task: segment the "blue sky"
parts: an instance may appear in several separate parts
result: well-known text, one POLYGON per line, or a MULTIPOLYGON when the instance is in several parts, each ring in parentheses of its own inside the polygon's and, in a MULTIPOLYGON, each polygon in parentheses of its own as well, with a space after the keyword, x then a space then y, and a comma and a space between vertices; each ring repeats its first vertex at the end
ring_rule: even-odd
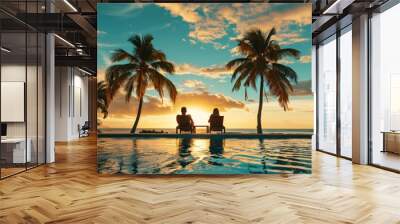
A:
MULTIPOLYGON (((254 28, 259 28, 266 32, 275 27, 278 31, 275 39, 284 47, 297 48, 301 53, 301 59, 297 61, 286 59, 281 62, 291 67, 297 72, 300 83, 310 84, 311 73, 311 4, 288 4, 248 3, 241 4, 234 3, 162 3, 158 4, 148 3, 103 3, 98 5, 98 62, 99 80, 103 75, 104 71, 111 63, 109 59, 114 49, 121 48, 131 52, 132 46, 127 40, 133 34, 145 35, 150 34, 154 36, 153 45, 167 54, 167 59, 176 65, 176 74, 168 76, 178 88, 180 94, 206 93, 210 95, 222 95, 229 101, 245 104, 243 108, 227 107, 225 111, 232 109, 250 110, 246 106, 259 98, 256 91, 249 90, 249 101, 244 101, 244 91, 232 92, 232 85, 230 81, 230 72, 224 69, 224 65, 229 61, 238 56, 235 50, 237 44, 235 40, 248 30, 254 28)), ((312 96, 304 93, 302 84, 299 93, 291 97, 291 102, 298 100, 312 101, 312 96)), ((156 96, 155 91, 149 90, 147 94, 150 98, 156 96)))

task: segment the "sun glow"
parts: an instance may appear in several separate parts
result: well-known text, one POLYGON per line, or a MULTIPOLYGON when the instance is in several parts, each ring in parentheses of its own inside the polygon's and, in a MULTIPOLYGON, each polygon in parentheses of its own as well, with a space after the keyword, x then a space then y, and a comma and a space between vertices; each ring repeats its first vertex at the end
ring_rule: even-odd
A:
POLYGON ((195 125, 208 125, 208 120, 211 113, 212 112, 208 112, 201 108, 188 108, 188 114, 190 114, 193 120, 195 125))

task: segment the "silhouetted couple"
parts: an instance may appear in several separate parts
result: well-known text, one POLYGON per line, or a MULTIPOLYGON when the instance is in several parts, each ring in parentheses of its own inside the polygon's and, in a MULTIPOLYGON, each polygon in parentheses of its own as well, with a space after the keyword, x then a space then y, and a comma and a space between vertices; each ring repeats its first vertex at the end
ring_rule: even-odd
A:
MULTIPOLYGON (((195 125, 193 120, 190 114, 187 114, 187 109, 186 107, 182 107, 181 110, 181 115, 177 115, 176 119, 178 124, 177 131, 178 133, 178 129, 181 131, 190 131, 191 133, 195 133, 195 125)), ((210 123, 210 127, 212 127, 215 122, 215 121, 220 120, 221 116, 220 116, 218 108, 214 108, 213 112, 210 116, 210 117, 208 121, 210 123)))

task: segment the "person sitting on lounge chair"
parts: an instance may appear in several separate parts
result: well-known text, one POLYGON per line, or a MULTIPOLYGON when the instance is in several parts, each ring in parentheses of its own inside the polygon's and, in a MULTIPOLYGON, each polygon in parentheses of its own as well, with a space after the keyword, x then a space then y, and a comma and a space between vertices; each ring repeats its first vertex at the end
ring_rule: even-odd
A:
POLYGON ((187 111, 186 107, 182 107, 181 110, 182 115, 177 115, 176 119, 178 124, 177 128, 176 129, 176 133, 178 133, 178 128, 180 131, 180 132, 184 131, 194 133, 195 128, 194 127, 194 123, 192 119, 191 115, 187 114, 186 115, 187 111))
POLYGON ((224 116, 220 116, 218 108, 214 108, 213 112, 210 116, 209 120, 208 121, 210 124, 210 132, 214 131, 218 131, 226 133, 225 132, 225 127, 223 125, 224 116))

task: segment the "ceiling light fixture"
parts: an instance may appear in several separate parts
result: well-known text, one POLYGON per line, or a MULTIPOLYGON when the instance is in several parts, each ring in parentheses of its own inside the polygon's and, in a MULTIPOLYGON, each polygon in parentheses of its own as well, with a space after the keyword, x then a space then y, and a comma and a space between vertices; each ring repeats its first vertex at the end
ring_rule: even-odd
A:
POLYGON ((78 69, 79 70, 84 73, 90 76, 93 74, 79 67, 77 67, 78 69))
POLYGON ((340 1, 341 0, 337 0, 332 4, 325 10, 324 11, 322 14, 330 14, 332 13, 331 10, 336 8, 338 4, 340 1))
POLYGON ((58 38, 58 39, 62 41, 66 44, 73 48, 75 48, 75 45, 68 41, 62 37, 56 34, 53 35, 58 38))
POLYGON ((352 4, 356 0, 336 0, 321 14, 326 15, 338 15, 343 14, 343 10, 352 4))
POLYGON ((0 47, 1 51, 3 51, 7 53, 10 53, 12 51, 4 47, 1 47, 1 49, 0 47))
POLYGON ((69 6, 74 12, 78 12, 78 10, 67 0, 63 0, 65 4, 69 6))

